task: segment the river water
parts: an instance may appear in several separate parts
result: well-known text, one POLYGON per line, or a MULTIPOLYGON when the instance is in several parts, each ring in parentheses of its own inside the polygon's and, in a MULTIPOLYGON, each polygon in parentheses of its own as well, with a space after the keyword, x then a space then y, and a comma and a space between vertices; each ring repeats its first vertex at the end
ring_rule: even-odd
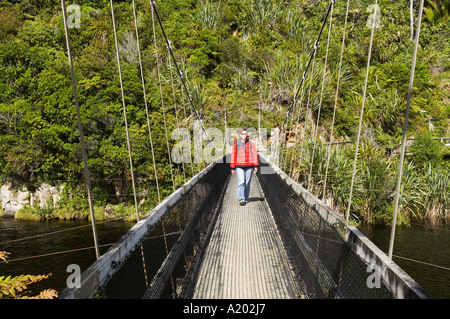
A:
MULTIPOLYGON (((72 264, 79 265, 82 272, 96 260, 92 228, 90 221, 60 221, 56 220, 42 221, 15 220, 14 218, 0 218, 0 250, 9 252, 7 264, 0 262, 0 276, 28 274, 36 275, 41 274, 52 274, 49 278, 32 285, 29 290, 33 294, 49 288, 54 289, 58 292, 65 288, 67 277, 71 274, 66 271, 68 266, 72 264)), ((106 252, 110 245, 114 243, 135 224, 123 221, 97 222, 97 231, 101 254, 106 252)))
MULTIPOLYGON (((408 227, 396 227, 393 251, 393 261, 396 263, 434 298, 443 299, 450 299, 450 220, 443 219, 433 222, 414 222, 408 227)), ((361 227, 360 230, 376 245, 387 254, 389 250, 389 244, 391 232, 391 226, 376 225, 372 226, 361 227)))
MULTIPOLYGON (((0 276, 31 274, 35 275, 53 273, 49 278, 31 286, 30 292, 35 293, 50 288, 60 291, 66 286, 66 279, 71 274, 65 271, 70 264, 78 264, 83 271, 95 261, 95 255, 91 224, 87 221, 46 221, 42 222, 19 220, 0 217, 0 251, 6 251, 10 253, 7 264, 0 262, 0 276)), ((409 227, 397 227, 394 249, 394 261, 428 292, 434 298, 450 298, 450 222, 445 220, 432 225, 423 223, 419 225, 414 224, 409 227), (417 261, 411 261, 404 258, 412 259, 417 261)), ((98 222, 97 228, 100 245, 106 245, 100 249, 103 254, 115 242, 132 227, 133 223, 120 221, 98 222)), ((390 227, 382 226, 361 227, 361 231, 379 247, 384 252, 388 251, 390 235, 390 227)))

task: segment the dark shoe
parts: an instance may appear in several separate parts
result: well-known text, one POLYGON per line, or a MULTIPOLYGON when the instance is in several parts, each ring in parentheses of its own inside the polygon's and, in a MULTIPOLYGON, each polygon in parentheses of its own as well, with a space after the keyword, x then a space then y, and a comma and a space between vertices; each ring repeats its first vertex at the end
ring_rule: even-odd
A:
POLYGON ((245 201, 244 200, 240 200, 239 203, 239 205, 244 206, 245 205, 245 201))

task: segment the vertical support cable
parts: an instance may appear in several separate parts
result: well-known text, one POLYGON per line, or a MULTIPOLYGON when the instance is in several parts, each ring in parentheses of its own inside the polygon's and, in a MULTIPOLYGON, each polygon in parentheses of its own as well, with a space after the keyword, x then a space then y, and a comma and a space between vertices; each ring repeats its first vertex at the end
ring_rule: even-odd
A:
POLYGON ((182 72, 181 72, 174 56, 171 44, 166 34, 165 30, 163 26, 154 0, 150 0, 150 3, 153 9, 152 14, 154 12, 159 24, 167 46, 169 52, 171 56, 175 66, 183 88, 187 95, 190 105, 198 120, 200 121, 201 127, 205 135, 211 144, 217 150, 222 151, 225 144, 220 148, 217 147, 204 126, 197 109, 194 105, 192 101, 192 97, 188 90, 183 77, 182 72))
MULTIPOLYGON (((148 106, 146 93, 145 86, 144 75, 143 71, 139 37, 138 26, 136 11, 135 0, 132 1, 134 24, 135 22, 136 42, 139 60, 140 69, 142 86, 143 90, 143 95, 146 111, 148 128, 149 130, 150 142, 153 159, 153 163, 156 183, 158 195, 158 203, 161 201, 157 175, 156 166, 152 140, 151 129, 149 119, 148 106)), ((141 255, 146 286, 147 288, 149 285, 145 256, 143 244, 140 245, 141 251, 141 255)))
MULTIPOLYGON (((154 41, 157 69, 161 103, 162 107, 164 124, 168 155, 171 175, 173 190, 175 192, 175 183, 173 174, 172 163, 169 144, 167 132, 167 128, 165 112, 165 108, 163 98, 160 67, 159 60, 157 44, 156 35, 155 21, 154 17, 156 12, 156 9, 153 1, 151 1, 152 13, 152 22, 154 41)), ((162 224, 164 241, 166 254, 168 256, 169 252, 168 249, 167 236, 165 226, 165 222, 166 221, 162 220, 162 224)), ((174 298, 176 292, 172 274, 171 277, 172 294, 174 298)), ((166 38, 169 53, 170 55, 170 43, 166 38)))
POLYGON ((328 59, 329 48, 330 38, 332 26, 332 22, 334 2, 332 0, 331 5, 331 7, 329 27, 328 34, 326 52, 324 66, 323 76, 322 81, 322 85, 319 104, 319 108, 317 118, 317 122, 315 128, 313 128, 315 133, 314 135, 313 150, 311 158, 310 170, 309 174, 308 183, 308 188, 311 192, 312 191, 311 184, 312 172, 314 160, 316 146, 316 142, 318 135, 318 130, 320 118, 322 101, 323 101, 323 96, 325 81, 327 61, 328 59))
POLYGON ((348 205, 346 215, 346 223, 348 224, 352 199, 354 183, 356 170, 356 166, 359 146, 361 131, 365 103, 366 97, 367 85, 369 72, 370 64, 372 50, 373 38, 375 27, 377 14, 377 10, 378 6, 377 4, 378 0, 375 0, 373 19, 372 26, 368 55, 366 70, 365 80, 363 92, 363 98, 361 107, 359 123, 355 151, 352 176, 348 205))
POLYGON ((325 201, 326 195, 326 191, 328 171, 329 164, 331 152, 331 146, 334 140, 333 135, 335 120, 336 110, 340 84, 342 67, 343 53, 344 49, 346 32, 348 17, 349 8, 349 4, 350 0, 347 0, 347 4, 346 11, 344 27, 342 41, 341 49, 339 66, 338 71, 338 75, 336 88, 334 105, 330 135, 330 139, 328 147, 326 168, 324 181, 322 197, 322 201, 325 201))
POLYGON ((394 241, 395 237, 395 231, 397 219, 398 206, 399 202, 400 194, 401 181, 403 172, 403 166, 405 153, 406 141, 407 130, 408 128, 409 114, 411 102, 413 84, 417 54, 419 42, 419 38, 421 25, 422 15, 424 0, 420 0, 420 5, 417 25, 415 42, 412 60, 409 88, 407 98, 407 108, 406 106, 404 125, 399 165, 394 208, 389 249, 388 255, 391 260, 392 258, 394 241))
POLYGON ((119 52, 116 29, 114 11, 113 4, 112 0, 110 2, 114 34, 116 51, 116 56, 118 65, 118 69, 120 82, 122 99, 125 126, 126 130, 126 136, 129 158, 131 174, 133 191, 135 206, 137 221, 139 221, 139 217, 138 204, 136 194, 133 165, 131 150, 130 139, 127 120, 127 117, 125 101, 123 85, 122 76, 122 72, 121 68, 119 52))
POLYGON ((167 147, 169 163, 173 189, 174 192, 175 190, 175 183, 173 174, 172 163, 168 138, 167 131, 166 117, 165 112, 165 108, 163 98, 161 79, 160 71, 160 67, 158 53, 156 38, 156 31, 154 19, 154 8, 152 5, 152 22, 153 26, 154 44, 156 57, 156 61, 158 74, 158 79, 160 95, 163 117, 165 131, 165 135, 167 147))
POLYGON ((139 37, 137 22, 137 19, 135 7, 135 1, 133 0, 132 5, 133 3, 133 11, 135 23, 135 29, 137 42, 137 46, 139 61, 143 94, 145 107, 147 120, 147 124, 149 132, 149 137, 152 155, 153 161, 153 166, 155 175, 155 179, 158 197, 158 203, 161 203, 161 198, 157 172, 155 158, 153 142, 152 133, 150 122, 148 107, 147 97, 146 93, 144 76, 142 62, 139 37))
MULTIPOLYGON (((178 111, 176 101, 176 97, 174 84, 173 71, 170 54, 169 52, 169 66, 171 78, 172 91, 173 95, 173 99, 175 114, 176 121, 177 125, 177 130, 180 126, 178 116, 178 111)), ((184 181, 186 181, 186 175, 184 163, 184 155, 181 164, 183 172, 184 181)))
MULTIPOLYGON (((308 97, 306 103, 305 116, 304 120, 304 124, 302 127, 302 137, 301 135, 302 142, 302 146, 300 150, 301 152, 300 157, 303 157, 304 147, 306 145, 308 151, 309 149, 309 140, 307 140, 305 145, 305 136, 307 128, 307 119, 309 111, 309 109, 311 101, 311 94, 313 78, 314 77, 315 65, 316 49, 315 49, 312 63, 310 80, 308 92, 308 97)), ((301 167, 301 158, 299 161, 299 167, 301 167)), ((305 175, 305 181, 306 179, 306 173, 305 175)))
POLYGON ((321 38, 322 33, 332 6, 334 4, 335 0, 331 0, 330 5, 329 5, 325 16, 320 29, 317 39, 314 44, 314 48, 306 67, 302 77, 301 82, 294 96, 293 101, 287 112, 287 114, 285 120, 284 120, 278 133, 277 132, 277 137, 273 139, 272 144, 268 147, 268 151, 272 146, 275 142, 275 141, 279 141, 279 136, 281 131, 282 132, 287 121, 296 104, 297 98, 302 87, 303 83, 306 79, 306 75, 309 69, 311 62, 315 56, 317 50, 319 46, 320 36, 321 38))
MULTIPOLYGON (((296 112, 297 114, 297 118, 295 122, 297 124, 295 132, 295 137, 294 144, 296 145, 294 148, 294 152, 291 159, 291 166, 290 175, 294 180, 294 175, 296 176, 295 179, 297 183, 300 175, 300 167, 298 170, 298 174, 295 173, 295 157, 296 159, 298 153, 302 154, 302 147, 298 147, 297 144, 299 141, 299 137, 300 115, 303 102, 304 92, 304 83, 303 81, 301 88, 300 100, 298 104, 298 107, 296 112)), ((303 137, 302 139, 302 145, 303 143, 303 137)), ((300 158, 299 160, 299 165, 300 163, 300 158)))
POLYGON ((100 256, 97 231, 91 190, 90 177, 87 161, 86 149, 85 145, 83 129, 81 121, 81 117, 76 84, 72 55, 70 42, 70 38, 67 25, 67 16, 66 11, 65 0, 61 0, 66 40, 71 76, 72 86, 73 90, 77 116, 78 126, 80 136, 80 140, 82 155, 84 166, 84 173, 86 181, 90 211, 94 241, 96 256, 97 260, 100 256))

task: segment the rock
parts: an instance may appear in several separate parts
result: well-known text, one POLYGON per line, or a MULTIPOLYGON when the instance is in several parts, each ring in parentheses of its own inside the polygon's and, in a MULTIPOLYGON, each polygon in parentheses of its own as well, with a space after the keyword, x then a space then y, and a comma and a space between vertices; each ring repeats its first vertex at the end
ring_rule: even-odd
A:
POLYGON ((0 189, 0 194, 1 204, 1 208, 4 210, 6 206, 10 201, 11 194, 10 190, 11 184, 8 182, 7 181, 0 189))
POLYGON ((44 207, 48 206, 48 201, 53 198, 52 197, 50 190, 50 186, 49 185, 44 183, 36 191, 33 196, 34 196, 35 200, 35 204, 39 205, 40 207, 44 207))
POLYGON ((0 189, 0 197, 1 207, 4 212, 4 216, 13 218, 18 211, 26 206, 31 206, 38 205, 41 207, 46 207, 49 203, 57 206, 57 204, 60 199, 58 189, 47 184, 42 184, 33 194, 25 187, 21 187, 17 188, 12 186, 11 182, 6 182, 0 189))
POLYGON ((106 208, 105 206, 105 211, 104 216, 107 218, 113 217, 114 213, 115 213, 115 209, 114 205, 110 204, 107 204, 106 208))
POLYGON ((7 182, 0 188, 1 207, 4 212, 4 216, 9 216, 13 217, 16 213, 26 205, 30 205, 30 193, 25 186, 22 190, 13 188, 11 182, 7 182))

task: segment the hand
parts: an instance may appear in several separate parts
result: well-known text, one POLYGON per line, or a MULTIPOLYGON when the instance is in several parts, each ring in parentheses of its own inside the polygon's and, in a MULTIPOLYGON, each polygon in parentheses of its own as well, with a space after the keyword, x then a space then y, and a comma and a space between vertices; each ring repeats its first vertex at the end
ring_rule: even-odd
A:
POLYGON ((256 174, 258 169, 258 168, 255 167, 254 170, 254 174, 256 174))
POLYGON ((234 175, 235 175, 235 170, 231 170, 231 174, 234 175))

